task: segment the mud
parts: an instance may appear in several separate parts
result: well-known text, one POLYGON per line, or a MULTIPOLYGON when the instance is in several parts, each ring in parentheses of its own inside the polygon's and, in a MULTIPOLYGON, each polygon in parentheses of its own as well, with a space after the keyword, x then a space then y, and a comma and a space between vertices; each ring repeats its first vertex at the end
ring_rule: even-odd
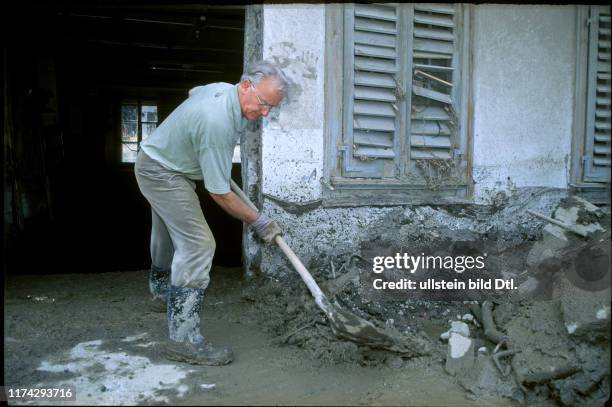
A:
POLYGON ((279 199, 267 194, 262 194, 265 198, 270 200, 276 204, 280 207, 285 211, 293 215, 300 215, 311 211, 316 209, 322 205, 322 200, 321 199, 304 202, 296 203, 283 200, 279 199))
MULTIPOLYGON (((521 352, 517 357, 521 373, 528 377, 572 364, 575 369, 571 375, 526 382, 527 393, 522 394, 512 378, 501 376, 487 355, 479 356, 473 373, 452 377, 444 371, 446 345, 438 336, 449 329, 449 321, 463 319, 468 323, 477 349, 483 347, 490 353, 495 345, 485 340, 476 318, 467 318, 474 303, 413 301, 402 303, 363 304, 348 294, 354 289, 350 280, 334 295, 344 306, 361 316, 404 332, 421 333, 433 347, 430 356, 404 357, 400 354, 373 349, 335 338, 324 317, 297 276, 289 276, 284 280, 265 279, 241 280, 239 269, 215 269, 204 301, 202 327, 211 342, 233 347, 237 359, 231 365, 222 367, 202 367, 170 362, 162 357, 160 344, 167 338, 165 315, 149 312, 145 271, 86 275, 25 276, 8 278, 5 310, 5 376, 7 385, 42 385, 73 384, 78 390, 77 404, 304 404, 317 405, 394 404, 480 405, 484 401, 498 405, 538 404, 593 405, 604 399, 609 387, 609 352, 606 339, 596 343, 584 343, 568 336, 564 329, 559 303, 549 301, 531 301, 509 306, 496 305, 494 315, 498 328, 511 337, 521 352)), ((316 269, 316 277, 327 290, 337 288, 323 274, 323 269, 316 269)))
MULTIPOLYGON (((555 287, 576 273, 572 268, 586 267, 576 258, 576 249, 603 236, 609 242, 610 219, 608 207, 594 214, 592 210, 585 215, 583 207, 578 213, 583 224, 598 223, 608 231, 604 235, 598 234, 583 239, 573 234, 566 234, 567 250, 551 257, 533 255, 534 245, 542 243, 542 227, 547 224, 520 216, 528 206, 536 206, 542 213, 553 214, 556 209, 574 201, 563 199, 560 204, 554 191, 545 190, 511 197, 498 207, 421 207, 390 211, 378 231, 376 223, 370 232, 374 238, 368 243, 378 245, 379 255, 398 251, 404 245, 444 241, 490 241, 489 272, 495 275, 514 278, 521 288, 518 293, 493 295, 493 316, 499 332, 510 339, 500 350, 516 352, 516 356, 500 361, 503 372, 492 362, 491 356, 496 346, 485 337, 480 324, 479 305, 469 301, 427 301, 412 299, 404 301, 369 301, 361 290, 359 262, 354 260, 357 252, 334 255, 328 253, 312 260, 308 267, 327 294, 361 317, 386 324, 402 332, 418 332, 426 335, 434 350, 430 360, 443 357, 446 346, 438 340, 440 334, 448 330, 449 323, 473 314, 476 322, 470 322, 476 349, 483 349, 473 369, 458 378, 468 399, 493 402, 501 400, 540 405, 600 405, 609 397, 610 379, 609 323, 609 292, 599 287, 589 297, 600 305, 603 320, 598 320, 598 326, 609 326, 602 338, 601 330, 591 330, 579 335, 571 333, 563 311, 568 298, 575 298, 572 290, 559 291, 555 287), (542 199, 543 195, 552 194, 552 199, 542 199)), ((269 332, 282 338, 285 343, 297 345, 322 363, 351 362, 366 366, 403 365, 408 360, 399 356, 333 340, 319 318, 284 318, 281 314, 269 315, 269 332)), ((311 308, 304 289, 280 299, 289 311, 311 308), (298 306, 291 302, 298 298, 298 306)), ((577 313, 589 307, 579 305, 577 313)), ((548 237, 543 246, 549 245, 552 238, 548 237)), ((288 267, 285 275, 292 275, 288 267)), ((584 274, 587 278, 593 271, 584 274)))
POLYGON ((73 384, 77 391, 76 405, 160 404, 233 405, 306 404, 311 405, 406 404, 478 405, 466 399, 462 388, 443 371, 443 360, 435 358, 402 359, 391 353, 368 351, 350 343, 338 342, 329 336, 329 328, 321 321, 284 339, 283 334, 301 328, 301 322, 319 318, 316 307, 311 312, 307 310, 311 305, 299 286, 287 280, 256 285, 241 279, 241 270, 216 268, 212 273, 211 283, 204 299, 202 325, 205 333, 212 342, 233 347, 236 360, 228 366, 218 367, 195 366, 170 362, 162 357, 160 343, 168 337, 165 315, 149 312, 146 271, 114 273, 8 277, 6 283, 5 310, 5 385, 45 385, 73 384))
MULTIPOLYGON (((366 266, 356 252, 322 253, 310 261, 307 267, 328 298, 361 318, 426 343, 430 351, 423 355, 385 351, 336 338, 299 276, 287 265, 275 275, 243 277, 240 269, 215 268, 204 299, 202 325, 204 333, 213 343, 232 347, 237 359, 227 367, 202 367, 170 362, 162 357, 160 344, 167 338, 166 315, 149 312, 146 271, 97 274, 7 277, 5 307, 5 376, 7 385, 36 385, 73 384, 78 390, 77 404, 209 404, 422 405, 601 405, 608 397, 610 385, 610 330, 589 336, 589 317, 610 325, 609 299, 604 291, 582 293, 597 302, 596 315, 585 315, 586 332, 579 335, 568 327, 567 297, 579 300, 577 288, 566 281, 571 260, 550 265, 539 258, 528 263, 535 241, 542 241, 542 224, 515 216, 529 203, 530 195, 524 201, 495 211, 471 207, 458 212, 428 207, 390 211, 387 221, 398 226, 401 233, 387 229, 373 230, 374 240, 384 246, 391 236, 397 245, 440 240, 463 241, 482 239, 493 241, 491 272, 514 277, 521 284, 535 281, 534 289, 514 299, 501 296, 493 297, 493 320, 497 330, 509 339, 499 350, 517 352, 511 357, 500 358, 498 368, 491 357, 498 346, 483 334, 481 306, 473 301, 430 301, 412 298, 402 301, 373 301, 362 292, 361 271, 366 266), (473 367, 452 377, 444 371, 448 344, 441 339, 455 320, 467 323, 476 354, 473 367)), ((552 199, 538 209, 550 215, 556 206, 552 199)), ((609 210, 603 212, 603 224, 609 233, 609 210)), ((569 245, 578 245, 579 238, 569 234, 569 245)))

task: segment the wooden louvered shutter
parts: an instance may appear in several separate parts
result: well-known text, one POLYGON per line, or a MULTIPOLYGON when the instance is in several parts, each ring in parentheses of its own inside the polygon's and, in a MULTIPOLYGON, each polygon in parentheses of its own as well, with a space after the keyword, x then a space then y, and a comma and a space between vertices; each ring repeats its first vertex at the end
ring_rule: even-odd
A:
POLYGON ((455 93, 459 91, 457 23, 457 7, 451 4, 415 4, 413 16, 412 92, 410 122, 410 157, 412 161, 424 159, 452 159, 453 151, 457 146, 457 119, 455 113, 456 98, 455 93))
POLYGON ((611 123, 610 119, 611 77, 611 40, 610 7, 591 7, 589 37, 587 109, 584 177, 585 181, 598 182, 610 180, 611 158, 611 123))
POLYGON ((401 114, 404 104, 401 81, 402 65, 400 58, 400 29, 399 6, 379 4, 373 5, 358 4, 346 6, 345 11, 344 90, 344 115, 343 176, 377 178, 397 176, 402 144, 400 133, 401 114))

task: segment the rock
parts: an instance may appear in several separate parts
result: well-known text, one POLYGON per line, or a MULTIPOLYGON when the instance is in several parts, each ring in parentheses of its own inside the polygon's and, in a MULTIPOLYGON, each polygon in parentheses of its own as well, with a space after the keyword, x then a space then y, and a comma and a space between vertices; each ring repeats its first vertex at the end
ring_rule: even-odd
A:
POLYGON ((470 338, 473 340, 474 344, 474 349, 481 349, 479 348, 485 347, 485 340, 481 338, 470 338))
POLYGON ((490 356, 482 354, 478 354, 472 367, 465 375, 458 376, 459 382, 465 389, 475 395, 478 400, 498 400, 503 397, 512 398, 516 388, 512 374, 505 378, 501 377, 490 356))
POLYGON ((585 200, 575 195, 564 200, 554 212, 554 218, 572 226, 588 235, 591 235, 599 231, 604 231, 605 229, 600 225, 599 220, 602 214, 600 209, 596 206, 585 200))
MULTIPOLYGON (((588 235, 592 235, 605 230, 600 223, 602 213, 599 208, 584 199, 577 197, 570 197, 561 202, 554 212, 552 217, 567 224, 572 227, 583 232, 588 235)), ((568 230, 547 222, 542 231, 543 240, 535 242, 527 256, 526 263, 528 269, 534 270, 538 270, 539 266, 548 260, 554 260, 563 256, 563 249, 568 248, 572 241, 578 238, 581 239, 575 234, 568 230)), ((557 271, 560 267, 560 263, 553 265, 552 270, 557 271)))
POLYGON ((556 257, 558 252, 568 245, 568 241, 566 239, 565 241, 556 239, 549 239, 535 242, 528 254, 526 260, 526 266, 530 269, 537 269, 538 265, 548 259, 556 257))
POLYGON ((543 241, 547 243, 555 242, 556 243, 568 243, 569 241, 567 233, 572 233, 556 225, 551 224, 547 224, 542 230, 543 241))
POLYGON ((555 282, 554 290, 560 298, 562 315, 564 323, 567 333, 571 336, 581 338, 593 342, 608 338, 608 330, 610 322, 610 289, 595 292, 583 290, 575 286, 565 279, 560 279, 555 282))
POLYGON ((537 291, 539 286, 539 281, 535 278, 530 276, 530 277, 518 286, 518 294, 521 299, 526 299, 530 298, 535 295, 537 291))
POLYGON ((596 315, 596 319, 601 320, 609 319, 610 317, 610 308, 609 306, 605 306, 603 307, 597 311, 596 315))
POLYGON ((450 375, 464 374, 468 372, 472 367, 474 363, 474 344, 471 339, 455 332, 451 332, 448 345, 445 369, 450 375))
POLYGON ((388 366, 393 369, 398 369, 402 368, 403 364, 403 359, 399 356, 395 356, 387 359, 386 362, 387 366, 388 366))
POLYGON ((451 323, 451 327, 449 331, 451 333, 456 333, 460 334, 465 337, 470 337, 470 332, 469 327, 466 323, 459 321, 452 321, 451 323))
POLYGON ((516 273, 505 271, 501 271, 501 275, 503 279, 508 280, 512 279, 516 279, 518 275, 516 273))
POLYGON ((602 210, 598 207, 587 200, 579 196, 575 195, 576 196, 572 196, 573 201, 578 203, 582 205, 584 209, 590 212, 594 213, 598 215, 602 213, 602 210))
POLYGON ((597 370, 580 374, 575 375, 572 379, 572 386, 575 391, 581 395, 586 396, 592 393, 596 388, 601 381, 607 374, 607 370, 604 366, 597 369, 597 370))
POLYGON ((573 336, 596 336, 603 338, 610 316, 610 306, 590 301, 586 302, 565 297, 562 301, 562 308, 564 319, 564 323, 568 333, 573 336))
POLYGON ((512 318, 515 311, 513 303, 505 302, 504 303, 497 305, 494 310, 493 313, 494 320, 497 326, 501 327, 505 326, 508 321, 512 318))
POLYGON ((451 328, 447 331, 441 334, 440 337, 441 340, 445 341, 449 339, 451 333, 457 333, 467 338, 470 338, 470 333, 469 326, 465 323, 461 321, 451 321, 451 328))
POLYGON ((576 405, 577 399, 576 395, 571 386, 567 384, 569 381, 562 379, 564 380, 558 380, 552 381, 553 393, 560 402, 561 406, 572 406, 576 405))
POLYGON ((474 320, 474 316, 471 314, 464 314, 461 319, 464 321, 466 321, 470 322, 474 320))

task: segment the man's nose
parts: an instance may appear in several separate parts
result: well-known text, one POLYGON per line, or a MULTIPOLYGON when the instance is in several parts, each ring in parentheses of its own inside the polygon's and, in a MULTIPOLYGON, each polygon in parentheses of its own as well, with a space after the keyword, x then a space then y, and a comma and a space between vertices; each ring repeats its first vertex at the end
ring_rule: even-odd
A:
POLYGON ((270 111, 270 109, 266 108, 264 108, 261 114, 262 114, 263 117, 267 117, 270 111))

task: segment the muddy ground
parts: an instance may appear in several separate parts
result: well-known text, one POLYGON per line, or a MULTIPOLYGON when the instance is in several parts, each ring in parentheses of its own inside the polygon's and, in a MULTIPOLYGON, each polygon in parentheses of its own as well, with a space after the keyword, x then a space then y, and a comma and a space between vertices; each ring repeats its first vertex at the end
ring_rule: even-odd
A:
MULTIPOLYGON (((345 345, 322 346, 319 353, 312 348, 279 343, 280 336, 272 333, 266 316, 287 312, 287 303, 259 300, 274 291, 273 284, 263 285, 259 291, 240 278, 241 270, 215 268, 205 301, 202 324, 211 341, 233 347, 236 359, 231 365, 220 367, 202 367, 166 361, 160 353, 159 344, 167 337, 165 315, 147 311, 148 294, 145 271, 90 274, 9 277, 6 282, 5 313, 5 385, 42 385, 73 384, 77 391, 77 404, 101 404, 252 405, 263 404, 354 405, 481 405, 466 398, 464 390, 444 372, 442 359, 438 357, 403 360, 395 355, 384 352, 359 361, 351 343, 345 353, 330 354, 331 347, 342 349, 345 345)), ((327 342, 325 326, 321 325, 321 337, 313 340, 327 342)), ((273 298, 287 298, 280 290, 273 298)), ((511 405, 506 400, 494 405, 511 405)))
MULTIPOLYGON (((568 244, 559 249, 558 231, 552 230, 543 238, 538 224, 495 233, 484 222, 481 228, 447 230, 450 241, 487 239, 492 241, 490 273, 515 280, 520 287, 512 293, 487 296, 493 327, 508 340, 499 346, 484 330, 484 301, 433 301, 411 298, 405 300, 377 301, 368 296, 363 283, 369 267, 361 253, 327 254, 306 265, 327 296, 342 307, 423 347, 404 353, 380 350, 337 339, 297 274, 289 266, 278 276, 243 275, 242 269, 213 268, 203 307, 202 324, 205 335, 214 343, 232 346, 236 361, 224 367, 194 366, 165 360, 161 350, 168 333, 165 314, 150 312, 146 271, 38 276, 7 276, 5 287, 5 385, 31 386, 73 385, 77 392, 76 404, 277 405, 480 405, 601 406, 610 396, 610 323, 609 254, 607 287, 593 287, 578 280, 605 281, 592 271, 597 264, 580 260, 584 253, 589 259, 598 253, 591 249, 597 238, 583 239, 567 233, 568 244), (450 344, 454 338, 474 346, 458 362, 448 367, 450 344), (461 325, 463 339, 448 332, 451 324, 461 325), (506 351, 497 367, 491 355, 506 351)), ((435 236, 395 233, 393 242, 383 236, 368 243, 393 252, 406 242, 442 240, 440 227, 435 236)), ((593 217, 578 216, 584 226, 593 220, 605 226, 604 240, 609 253, 610 209, 593 217)))
MULTIPOLYGON (((146 271, 96 274, 11 277, 7 280, 5 310, 5 384, 48 386, 64 383, 74 385, 77 391, 77 404, 154 404, 235 405, 276 404, 326 405, 517 405, 525 399, 513 393, 512 379, 495 384, 502 394, 491 394, 481 389, 466 391, 467 385, 444 371, 445 344, 438 340, 439 334, 448 328, 448 320, 470 312, 468 303, 401 306, 395 317, 400 327, 424 331, 431 339, 433 353, 429 356, 405 358, 391 352, 374 350, 334 339, 322 316, 312 305, 305 291, 291 282, 247 282, 241 279, 241 270, 215 268, 206 297, 202 323, 211 341, 231 346, 237 357, 232 364, 222 367, 202 367, 166 361, 160 353, 160 343, 166 339, 166 322, 164 314, 148 312, 146 271)), ((530 357, 541 364, 564 358, 576 358, 577 348, 567 339, 551 341, 549 337, 567 338, 561 324, 551 323, 547 330, 526 338, 537 344, 530 357)), ((519 318, 506 315, 511 321, 510 329, 527 330, 541 318, 551 322, 560 318, 558 307, 552 302, 538 302, 519 318)), ((541 405, 557 405, 557 400, 548 393, 542 398, 533 393, 531 401, 541 405)), ((597 361, 605 368, 608 362, 604 358, 597 361)))

